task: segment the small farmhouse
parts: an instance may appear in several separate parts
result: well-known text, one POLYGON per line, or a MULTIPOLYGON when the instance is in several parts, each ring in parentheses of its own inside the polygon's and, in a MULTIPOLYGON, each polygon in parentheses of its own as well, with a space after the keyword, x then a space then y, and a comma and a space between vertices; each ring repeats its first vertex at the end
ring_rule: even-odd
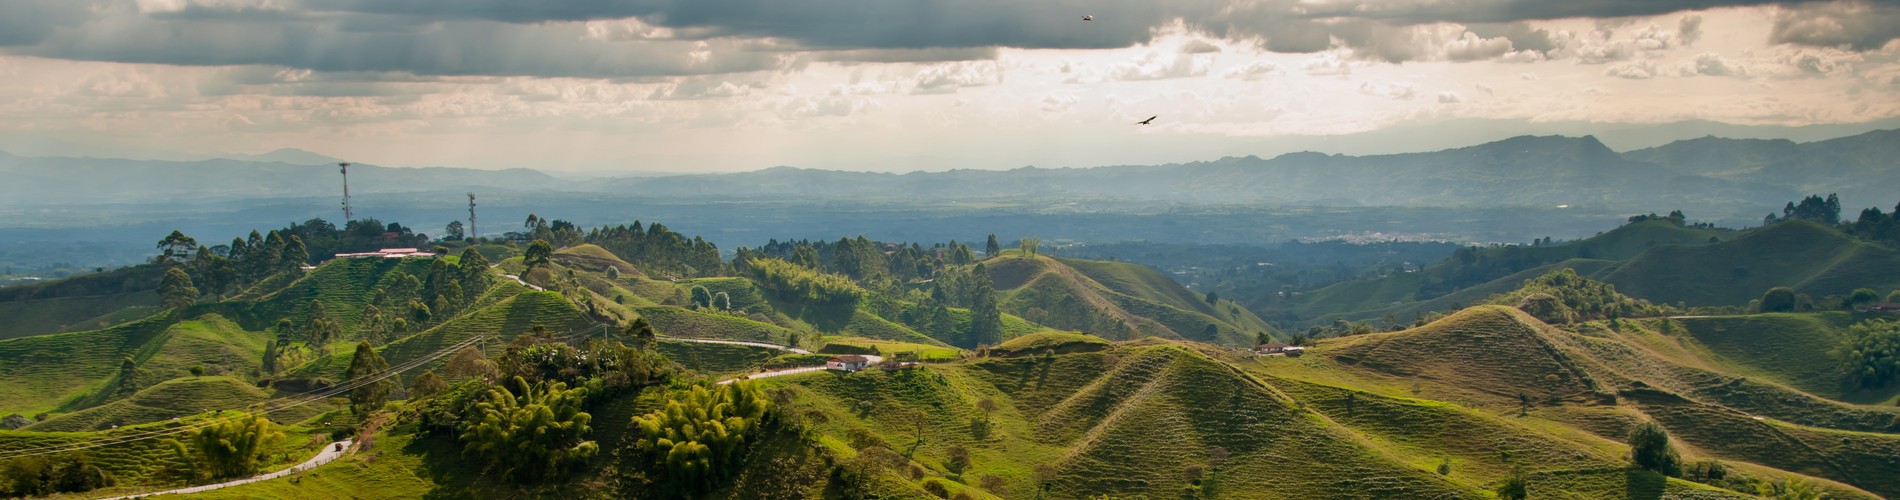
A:
POLYGON ((1282 356, 1297 357, 1303 355, 1305 347, 1294 346, 1275 342, 1273 343, 1261 344, 1254 349, 1255 355, 1268 356, 1282 356))
POLYGON ((826 363, 826 370, 837 370, 847 372, 854 372, 862 370, 867 367, 869 362, 868 358, 858 355, 845 355, 832 358, 826 363))

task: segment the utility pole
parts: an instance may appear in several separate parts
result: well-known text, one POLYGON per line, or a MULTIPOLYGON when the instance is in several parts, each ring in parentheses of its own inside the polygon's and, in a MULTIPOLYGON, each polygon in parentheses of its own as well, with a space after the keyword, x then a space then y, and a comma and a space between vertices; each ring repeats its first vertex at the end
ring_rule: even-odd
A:
POLYGON ((479 234, 476 228, 476 215, 475 211, 476 203, 476 198, 474 193, 470 192, 467 194, 469 201, 469 229, 467 237, 472 240, 476 239, 479 234))
POLYGON ((350 198, 347 180, 347 169, 351 164, 347 162, 342 162, 337 164, 339 165, 343 179, 343 190, 342 209, 345 216, 346 223, 353 220, 353 213, 350 204, 350 198))

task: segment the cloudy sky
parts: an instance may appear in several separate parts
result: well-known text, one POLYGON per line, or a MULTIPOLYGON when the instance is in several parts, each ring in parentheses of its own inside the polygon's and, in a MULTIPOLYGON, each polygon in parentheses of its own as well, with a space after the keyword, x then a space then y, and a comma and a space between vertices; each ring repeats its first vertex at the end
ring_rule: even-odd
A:
POLYGON ((1560 124, 1605 129, 1696 120, 1767 127, 1892 123, 1900 114, 1900 1, 1776 2, 1753 0, 479 0, 0 0, 0 149, 17 154, 176 157, 300 148, 361 162, 407 166, 527 167, 584 172, 752 170, 776 165, 890 171, 1161 163, 1304 149, 1351 153, 1460 145, 1560 124), (1158 114, 1153 126, 1131 124, 1158 114))

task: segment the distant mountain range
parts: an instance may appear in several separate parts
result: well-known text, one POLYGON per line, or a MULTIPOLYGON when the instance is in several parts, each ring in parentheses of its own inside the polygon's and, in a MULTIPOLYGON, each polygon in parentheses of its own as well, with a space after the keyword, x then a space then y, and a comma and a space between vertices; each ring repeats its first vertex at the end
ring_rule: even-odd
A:
MULTIPOLYGON (((1849 207, 1888 206, 1898 200, 1891 187, 1900 182, 1900 130, 1880 130, 1859 135, 1807 143, 1780 140, 1700 138, 1618 154, 1593 137, 1523 136, 1473 146, 1432 152, 1361 156, 1292 153, 1269 159, 1250 156, 1181 164, 1054 169, 1027 167, 1004 171, 962 170, 892 174, 778 167, 754 172, 603 179, 579 183, 524 169, 495 171, 452 168, 388 168, 363 165, 353 167, 351 192, 364 194, 435 191, 582 192, 664 198, 807 198, 879 200, 1089 199, 1210 204, 1228 203, 1329 206, 1570 206, 1642 211, 1675 208, 1729 213, 1752 212, 1810 194, 1840 193, 1849 207)), ((0 202, 133 202, 196 198, 227 199, 258 197, 334 195, 341 187, 331 158, 298 149, 239 158, 184 162, 58 157, 18 157, 0 153, 0 202)))

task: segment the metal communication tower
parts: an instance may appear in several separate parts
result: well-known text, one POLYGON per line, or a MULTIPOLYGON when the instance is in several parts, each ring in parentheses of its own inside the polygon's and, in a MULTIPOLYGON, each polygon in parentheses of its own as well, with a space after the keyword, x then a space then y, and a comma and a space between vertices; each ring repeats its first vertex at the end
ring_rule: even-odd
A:
POLYGON ((343 191, 342 208, 346 222, 353 220, 353 212, 351 208, 350 201, 347 178, 347 169, 351 164, 347 162, 342 162, 337 164, 339 165, 343 178, 343 191))
POLYGON ((479 234, 476 229, 476 215, 475 211, 476 203, 476 198, 473 192, 467 194, 469 201, 469 230, 467 236, 471 240, 476 238, 479 234))

